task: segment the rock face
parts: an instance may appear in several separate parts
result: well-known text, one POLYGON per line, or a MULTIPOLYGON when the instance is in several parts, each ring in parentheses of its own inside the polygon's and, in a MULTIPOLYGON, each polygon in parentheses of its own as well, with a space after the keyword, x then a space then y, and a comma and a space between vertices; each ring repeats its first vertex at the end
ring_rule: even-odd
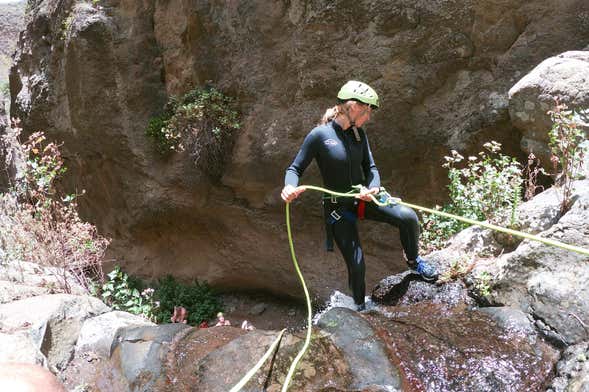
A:
MULTIPOLYGON (((30 20, 19 44, 16 63, 11 72, 12 115, 21 117, 26 131, 46 130, 51 138, 62 141, 71 187, 89 190, 81 204, 85 218, 97 224, 102 232, 113 238, 112 256, 127 262, 127 270, 149 277, 171 272, 181 278, 207 279, 214 286, 266 289, 285 294, 300 293, 288 256, 279 192, 284 172, 309 129, 316 123, 344 81, 355 78, 369 82, 380 94, 384 106, 367 129, 384 184, 395 194, 422 205, 439 200, 445 182, 439 162, 448 149, 478 150, 481 142, 493 138, 503 143, 507 152, 518 155, 519 133, 509 122, 507 90, 537 63, 562 51, 582 49, 589 37, 589 4, 585 0, 551 1, 472 0, 458 1, 301 1, 279 2, 270 7, 262 0, 243 2, 102 0, 98 2, 30 0, 30 20), (193 167, 190 157, 179 154, 163 161, 143 133, 150 117, 162 110, 167 97, 208 83, 237 98, 244 122, 222 181, 213 185, 193 167)), ((338 256, 322 253, 323 234, 317 196, 306 196, 295 207, 297 250, 311 289, 322 297, 346 281, 344 263, 338 256)), ((384 276, 405 268, 396 232, 386 227, 362 225, 368 265, 367 278, 369 287, 384 276)), ((316 169, 309 169, 303 183, 319 183, 316 169)))
POLYGON ((9 3, 3 2, 0 6, 0 87, 4 85, 8 82, 8 74, 12 61, 12 56, 16 48, 19 32, 24 29, 25 25, 24 17, 26 1, 22 0, 9 3))
MULTIPOLYGON (((585 323, 589 318, 589 298, 586 293, 589 292, 589 271, 588 256, 535 242, 525 241, 514 251, 500 258, 494 297, 497 302, 519 307, 533 316, 539 327, 545 331, 547 335, 565 344, 575 344, 589 339, 589 332, 585 323)), ((586 223, 589 218, 587 211, 589 207, 589 184, 585 181, 577 184, 577 199, 570 210, 553 226, 541 234, 546 237, 585 248, 589 248, 589 230, 586 223)))
MULTIPOLYGON (((548 168, 550 164, 549 136, 547 131, 551 128, 552 123, 547 111, 554 110, 557 101, 567 105, 569 109, 584 110, 589 108, 589 51, 570 51, 545 60, 509 90, 509 111, 513 124, 522 131, 523 135, 521 145, 523 150, 529 153, 532 152, 539 157, 544 166, 548 168)), ((586 131, 589 131, 589 126, 586 119, 581 117, 580 122, 586 124, 586 131)))

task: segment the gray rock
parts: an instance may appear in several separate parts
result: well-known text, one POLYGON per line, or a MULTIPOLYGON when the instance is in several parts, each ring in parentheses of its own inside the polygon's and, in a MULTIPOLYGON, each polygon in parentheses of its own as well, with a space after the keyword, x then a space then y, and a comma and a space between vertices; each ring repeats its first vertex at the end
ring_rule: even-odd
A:
POLYGON ((86 320, 82 326, 80 331, 75 350, 77 355, 87 352, 92 352, 101 357, 106 359, 110 357, 112 347, 116 337, 121 335, 117 333, 120 328, 143 326, 155 326, 155 324, 141 317, 126 312, 118 311, 112 311, 86 320))
MULTIPOLYGON (((528 153, 532 152, 540 159, 543 166, 548 169, 550 165, 550 154, 548 144, 549 139, 548 132, 553 126, 547 111, 555 108, 555 99, 573 109, 585 109, 589 107, 589 51, 570 51, 545 60, 511 88, 509 92, 509 111, 512 123, 523 132, 521 148, 528 153)), ((586 131, 589 131, 589 126, 585 126, 586 131)))
POLYGON ((93 297, 61 294, 38 296, 0 305, 0 331, 7 333, 13 333, 21 331, 25 331, 29 334, 34 345, 47 357, 49 367, 56 369, 63 369, 72 357, 74 349, 83 321, 88 318, 107 312, 109 308, 99 300, 93 297))
POLYGON ((518 335, 529 337, 532 341, 535 341, 536 331, 528 315, 519 309, 507 307, 486 307, 478 309, 478 311, 488 314, 497 324, 509 334, 518 335))
POLYGON ((18 284, 13 282, 0 280, 0 304, 31 297, 46 294, 50 294, 51 289, 47 287, 31 286, 30 285, 18 284))
MULTIPOLYGON (((589 319, 589 265, 587 256, 537 242, 525 240, 514 252, 502 256, 495 264, 498 269, 495 274, 496 278, 493 289, 493 297, 498 303, 518 307, 533 317, 544 332, 551 338, 564 344, 574 344, 589 339, 589 331, 585 322, 589 319)), ((577 189, 576 200, 570 211, 548 230, 541 233, 541 236, 582 247, 589 248, 589 230, 586 225, 589 220, 589 190, 583 181, 577 189)))
POLYGON ((467 288, 460 282, 451 282, 443 284, 435 284, 424 281, 418 274, 408 271, 403 273, 390 276, 382 280, 374 289, 372 293, 372 298, 374 302, 388 305, 409 305, 425 301, 453 306, 465 305, 470 307, 475 305, 473 299, 469 297, 467 288))
POLYGON ((346 308, 334 308, 323 314, 316 325, 330 334, 330 337, 339 349, 343 351, 348 362, 353 378, 353 382, 349 387, 364 391, 368 387, 378 387, 391 392, 401 389, 401 381, 399 370, 391 364, 383 344, 367 321, 358 313, 346 308))
POLYGON ((248 312, 249 314, 254 315, 259 315, 263 313, 266 310, 267 306, 265 303, 261 303, 254 305, 248 312))
POLYGON ((39 349, 33 342, 27 333, 22 331, 12 334, 0 333, 0 362, 13 362, 30 363, 45 366, 47 365, 47 359, 39 349))
MULTIPOLYGON (((17 260, 5 260, 5 263, 0 263, 0 303, 4 303, 19 299, 22 299, 41 294, 51 294, 62 291, 64 275, 63 271, 55 267, 41 265, 34 263, 17 260)), ((71 274, 67 273, 65 275, 72 294, 83 295, 88 293, 79 285, 71 274)))
POLYGON ((120 371, 132 391, 151 391, 154 383, 162 372, 162 364, 173 338, 180 332, 190 327, 185 324, 177 323, 154 326, 147 326, 119 328, 116 332, 111 351, 114 363, 120 366, 120 371))
POLYGON ((564 351, 562 356, 556 367, 556 376, 546 391, 549 392, 584 392, 589 391, 589 343, 585 342, 580 344, 569 347, 564 351))

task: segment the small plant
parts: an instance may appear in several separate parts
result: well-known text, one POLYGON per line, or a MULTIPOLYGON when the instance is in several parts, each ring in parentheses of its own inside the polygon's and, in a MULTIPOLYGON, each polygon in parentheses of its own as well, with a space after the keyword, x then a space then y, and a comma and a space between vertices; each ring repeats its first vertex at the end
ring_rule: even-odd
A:
POLYGON ((475 263, 470 261, 469 263, 470 257, 467 255, 452 261, 449 267, 440 277, 438 281, 441 283, 445 283, 459 279, 461 279, 469 273, 474 267, 475 263))
POLYGON ((143 317, 151 321, 156 321, 155 313, 159 304, 153 299, 154 289, 150 288, 143 289, 142 291, 135 285, 128 275, 121 270, 119 266, 116 266, 107 276, 107 280, 102 287, 102 297, 107 304, 116 310, 126 311, 143 317))
POLYGON ((61 39, 64 40, 66 39, 71 29, 74 20, 74 16, 73 14, 69 14, 63 21, 61 27, 61 39))
POLYGON ((216 313, 222 310, 221 302, 211 289, 206 283, 200 283, 196 281, 192 284, 188 285, 180 283, 171 276, 160 279, 155 291, 155 298, 160 302, 156 317, 158 322, 168 322, 173 312, 175 306, 183 306, 188 312, 188 321, 190 324, 197 325, 204 321, 215 317, 216 313))
POLYGON ((544 190, 544 186, 538 185, 538 174, 546 175, 545 171, 540 165, 540 161, 532 152, 528 156, 527 166, 524 170, 524 200, 531 200, 540 190, 540 192, 544 190))
POLYGON ((552 154, 551 159, 554 183, 561 200, 560 213, 565 214, 570 208, 573 189, 573 181, 579 178, 579 174, 581 170, 586 152, 583 146, 586 139, 585 134, 579 125, 582 121, 581 117, 587 117, 586 113, 567 110, 567 106, 557 102, 555 109, 548 112, 553 122, 552 128, 549 132, 549 144, 552 154))
POLYGON ((474 288, 478 294, 482 297, 488 297, 491 293, 491 275, 486 271, 482 271, 479 275, 475 277, 475 281, 474 288))
POLYGON ((158 151, 163 154, 167 154, 171 152, 188 150, 193 157, 196 165, 212 178, 217 179, 222 175, 227 155, 232 148, 236 131, 240 129, 239 115, 233 108, 233 100, 214 88, 202 89, 198 88, 190 91, 180 98, 172 97, 167 104, 162 115, 151 118, 146 129, 146 135, 152 138, 156 143, 158 151))
MULTIPOLYGON (((476 220, 491 220, 509 212, 511 219, 511 225, 515 224, 516 218, 515 211, 521 197, 522 180, 521 175, 521 166, 515 159, 500 153, 501 147, 499 143, 493 141, 484 144, 485 151, 480 152, 477 156, 470 156, 463 165, 464 157, 457 152, 453 150, 450 156, 445 157, 446 162, 443 166, 448 168, 450 202, 442 207, 436 206, 438 210, 476 220)), ((424 214, 423 219, 421 240, 423 248, 429 251, 442 248, 451 236, 466 228, 468 224, 458 221, 440 217, 434 214, 424 214)))

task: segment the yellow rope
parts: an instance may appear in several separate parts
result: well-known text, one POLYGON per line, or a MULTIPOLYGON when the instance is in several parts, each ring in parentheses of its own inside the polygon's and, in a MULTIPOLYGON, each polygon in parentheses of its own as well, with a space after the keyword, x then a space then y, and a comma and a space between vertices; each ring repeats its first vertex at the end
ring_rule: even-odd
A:
POLYGON ((251 378, 261 367, 269 357, 275 350, 281 340, 284 333, 286 329, 280 331, 278 336, 269 348, 264 355, 253 368, 249 370, 243 378, 232 388, 231 388, 230 392, 236 392, 240 391, 251 378))

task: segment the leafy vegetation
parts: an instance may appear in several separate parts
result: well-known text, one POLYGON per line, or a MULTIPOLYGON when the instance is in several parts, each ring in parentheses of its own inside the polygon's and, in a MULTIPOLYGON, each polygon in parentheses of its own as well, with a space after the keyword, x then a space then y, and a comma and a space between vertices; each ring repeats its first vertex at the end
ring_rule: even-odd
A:
MULTIPOLYGON (((521 191, 523 183, 521 165, 513 158, 500 153, 501 145, 494 141, 483 144, 486 151, 479 152, 478 156, 470 156, 465 162, 463 156, 456 151, 452 151, 450 156, 445 157, 446 162, 443 166, 448 168, 448 177, 450 181, 448 186, 450 199, 449 203, 436 209, 449 213, 476 220, 491 220, 503 213, 508 212, 511 217, 511 225, 515 224, 516 218, 515 214, 516 208, 521 198, 521 191)), ((455 220, 440 217, 433 214, 424 214, 422 222, 423 228, 421 238, 423 248, 429 251, 442 248, 450 237, 469 225, 455 220)))
POLYGON ((159 301, 160 307, 158 311, 157 318, 157 322, 167 322, 174 310, 174 306, 181 306, 187 309, 188 313, 188 322, 192 324, 198 324, 205 320, 213 319, 217 312, 222 310, 221 302, 218 297, 205 282, 201 283, 196 281, 192 284, 183 284, 177 281, 170 275, 159 280, 155 293, 155 297, 159 301))
POLYGON ((475 277, 474 288, 477 294, 483 297, 488 297, 491 293, 491 280, 492 278, 490 272, 484 271, 475 277))
POLYGON ((584 160, 586 152, 586 139, 585 134, 580 125, 584 118, 587 118, 587 113, 568 110, 566 106, 557 103, 555 109, 548 112, 553 122, 553 126, 549 132, 549 144, 552 153, 551 160, 553 171, 554 184, 557 190, 561 200, 560 213, 564 215, 570 208, 573 189, 573 181, 578 179, 584 160))
POLYGON ((174 306, 183 306, 188 312, 188 323, 198 326, 202 321, 212 319, 217 312, 223 310, 219 299, 206 283, 195 282, 189 285, 180 283, 170 276, 160 279, 154 289, 150 287, 145 288, 140 281, 131 277, 122 271, 118 265, 114 270, 107 275, 107 280, 103 286, 101 296, 113 308, 139 315, 149 320, 160 323, 170 322, 170 316, 174 313, 174 306))
POLYGON ((180 98, 172 97, 166 105, 162 115, 151 118, 146 129, 146 134, 155 141, 158 151, 163 154, 187 150, 194 159, 195 165, 214 179, 219 178, 223 173, 226 157, 233 146, 235 133, 241 128, 238 112, 233 108, 233 100, 214 88, 197 88, 190 91, 180 98))
POLYGON ((143 317, 151 321, 156 321, 156 312, 159 304, 153 299, 154 289, 148 288, 140 291, 136 284, 130 279, 128 275, 121 270, 117 265, 107 276, 107 280, 102 287, 102 291, 101 296, 106 303, 116 310, 126 311, 143 317))

